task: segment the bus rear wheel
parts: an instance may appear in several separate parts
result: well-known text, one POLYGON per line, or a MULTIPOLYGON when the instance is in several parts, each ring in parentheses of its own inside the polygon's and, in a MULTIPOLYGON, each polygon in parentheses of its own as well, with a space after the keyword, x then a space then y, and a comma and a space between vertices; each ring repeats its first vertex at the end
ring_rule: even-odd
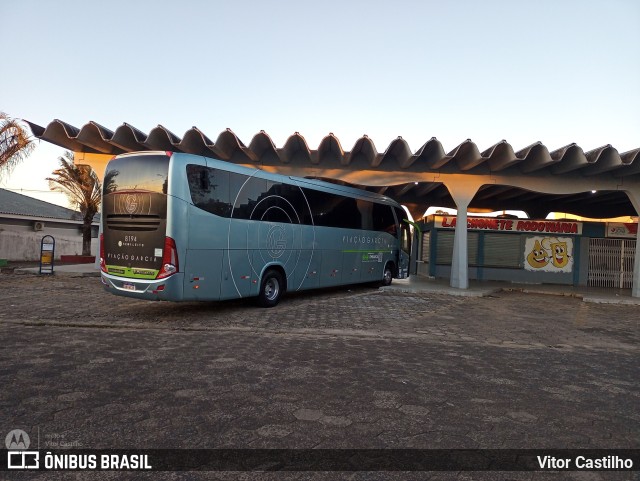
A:
POLYGON ((258 297, 258 304, 262 307, 273 307, 277 305, 284 290, 284 284, 282 274, 275 270, 269 270, 263 276, 258 297))

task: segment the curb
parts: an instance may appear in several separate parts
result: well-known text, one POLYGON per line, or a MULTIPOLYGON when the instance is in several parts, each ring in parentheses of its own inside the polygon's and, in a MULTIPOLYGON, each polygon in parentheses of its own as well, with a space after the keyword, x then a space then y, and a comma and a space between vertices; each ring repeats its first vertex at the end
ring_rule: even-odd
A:
POLYGON ((435 288, 428 289, 399 286, 390 286, 379 287, 379 290, 383 292, 419 293, 425 293, 425 292, 438 294, 442 294, 461 297, 485 297, 499 292, 504 289, 498 288, 491 288, 479 290, 447 288, 446 287, 440 288, 435 288))
MULTIPOLYGON (((100 277, 100 272, 74 272, 56 271, 54 268, 53 277, 100 277)), ((50 274, 39 274, 38 269, 28 268, 20 268, 13 271, 14 274, 23 275, 52 275, 50 274)))

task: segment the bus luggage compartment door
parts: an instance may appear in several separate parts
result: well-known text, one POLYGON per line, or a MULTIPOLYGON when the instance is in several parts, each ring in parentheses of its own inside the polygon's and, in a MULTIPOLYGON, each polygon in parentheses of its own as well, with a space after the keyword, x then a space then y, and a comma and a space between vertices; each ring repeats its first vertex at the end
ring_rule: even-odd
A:
POLYGON ((362 256, 361 252, 356 250, 352 251, 343 251, 343 259, 342 266, 343 272, 342 279, 342 283, 347 284, 354 284, 360 282, 361 278, 361 269, 362 265, 361 256, 362 256))
POLYGON ((221 269, 223 257, 222 250, 202 249, 187 249, 184 282, 184 299, 203 300, 220 300, 221 269))
POLYGON ((342 261, 342 253, 337 250, 323 250, 319 251, 317 249, 316 252, 321 252, 321 279, 318 287, 326 287, 338 285, 342 283, 343 270, 342 261))
MULTIPOLYGON (((242 249, 238 250, 225 250, 223 255, 221 269, 222 278, 220 285, 220 299, 228 299, 251 296, 252 279, 256 280, 250 258, 251 252, 247 250, 242 249)), ((255 289, 257 294, 257 286, 255 289)))

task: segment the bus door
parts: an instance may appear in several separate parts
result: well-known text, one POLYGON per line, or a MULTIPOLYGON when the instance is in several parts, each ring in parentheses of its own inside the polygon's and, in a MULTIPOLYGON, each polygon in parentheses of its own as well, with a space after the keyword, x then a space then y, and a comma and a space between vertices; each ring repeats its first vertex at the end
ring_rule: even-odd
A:
POLYGON ((405 220, 406 215, 404 213, 401 209, 395 209, 396 215, 400 224, 398 257, 397 259, 398 273, 397 278, 402 279, 409 277, 410 256, 411 248, 411 237, 410 226, 407 220, 405 220))

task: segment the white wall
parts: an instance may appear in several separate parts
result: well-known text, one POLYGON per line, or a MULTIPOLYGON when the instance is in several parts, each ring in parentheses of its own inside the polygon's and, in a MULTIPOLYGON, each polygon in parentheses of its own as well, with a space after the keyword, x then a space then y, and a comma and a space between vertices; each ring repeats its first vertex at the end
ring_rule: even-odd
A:
MULTIPOLYGON (((15 261, 38 261, 40 257, 41 238, 46 235, 52 235, 55 239, 55 259, 59 259, 61 255, 77 255, 82 254, 82 235, 78 227, 68 228, 54 228, 46 227, 46 223, 43 231, 34 231, 31 227, 0 224, 0 258, 15 261)), ((92 239, 92 255, 98 255, 99 244, 98 239, 92 239)))

